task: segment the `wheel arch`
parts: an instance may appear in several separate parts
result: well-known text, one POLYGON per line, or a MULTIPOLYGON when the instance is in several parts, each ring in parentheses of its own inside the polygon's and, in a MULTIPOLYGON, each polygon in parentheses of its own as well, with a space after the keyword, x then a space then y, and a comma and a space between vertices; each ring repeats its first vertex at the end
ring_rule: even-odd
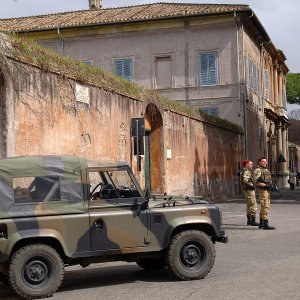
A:
POLYGON ((177 227, 173 228, 173 230, 167 235, 165 240, 164 243, 164 248, 167 248, 171 239, 177 234, 182 231, 187 230, 197 230, 201 231, 205 233, 210 237, 214 236, 215 235, 215 231, 214 227, 210 224, 206 223, 187 223, 179 225, 177 227))
POLYGON ((58 253, 64 262, 66 259, 66 255, 64 250, 61 244, 56 238, 52 237, 26 237, 28 238, 21 239, 16 242, 12 248, 11 255, 14 253, 19 249, 25 246, 32 244, 44 244, 49 246, 55 249, 58 253))

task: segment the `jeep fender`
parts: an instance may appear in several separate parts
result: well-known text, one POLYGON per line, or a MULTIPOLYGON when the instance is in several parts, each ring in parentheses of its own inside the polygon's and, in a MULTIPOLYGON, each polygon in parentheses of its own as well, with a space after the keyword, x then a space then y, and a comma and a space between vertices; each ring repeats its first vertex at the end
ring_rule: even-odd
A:
POLYGON ((192 229, 191 228, 200 230, 206 233, 207 235, 212 236, 218 236, 219 234, 216 225, 211 222, 211 218, 208 216, 187 216, 189 217, 182 216, 184 217, 180 217, 170 220, 169 222, 169 226, 167 231, 165 237, 162 247, 164 249, 168 247, 170 241, 172 236, 173 236, 177 233, 182 230, 188 229, 192 229))

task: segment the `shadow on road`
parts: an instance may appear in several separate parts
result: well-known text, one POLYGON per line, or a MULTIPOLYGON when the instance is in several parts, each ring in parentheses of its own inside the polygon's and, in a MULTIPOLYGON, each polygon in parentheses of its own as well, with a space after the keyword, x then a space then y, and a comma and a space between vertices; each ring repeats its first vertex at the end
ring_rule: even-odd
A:
POLYGON ((257 230, 258 228, 258 226, 249 226, 242 224, 233 224, 223 223, 222 228, 226 230, 241 230, 250 231, 257 230))
MULTIPOLYGON (((136 282, 172 282, 177 280, 167 269, 152 271, 147 271, 142 269, 136 265, 132 264, 115 266, 108 266, 104 267, 100 263, 98 268, 96 265, 87 269, 83 269, 79 268, 75 270, 70 270, 66 269, 64 280, 62 286, 56 293, 59 297, 59 293, 68 291, 102 287, 106 287, 131 283, 136 282)), ((0 299, 13 300, 18 300, 22 299, 14 294, 13 290, 8 285, 0 284, 0 299)))
POLYGON ((138 281, 153 282, 163 282, 176 281, 176 279, 169 273, 167 269, 152 271, 147 271, 142 269, 136 265, 122 265, 120 266, 98 267, 82 270, 82 269, 71 271, 66 271, 64 282, 60 290, 64 291, 76 289, 83 289, 97 286, 97 287, 118 285, 122 284, 126 284, 138 281))

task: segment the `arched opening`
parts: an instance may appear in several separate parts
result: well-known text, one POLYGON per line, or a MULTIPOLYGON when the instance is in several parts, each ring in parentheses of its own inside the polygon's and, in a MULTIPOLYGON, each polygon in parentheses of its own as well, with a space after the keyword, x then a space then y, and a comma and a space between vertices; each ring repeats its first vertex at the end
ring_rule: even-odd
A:
POLYGON ((163 146, 164 142, 163 137, 163 122, 161 114, 157 106, 153 104, 148 104, 146 108, 145 115, 145 132, 146 130, 145 139, 145 186, 149 188, 152 192, 157 193, 164 193, 163 167, 163 146))

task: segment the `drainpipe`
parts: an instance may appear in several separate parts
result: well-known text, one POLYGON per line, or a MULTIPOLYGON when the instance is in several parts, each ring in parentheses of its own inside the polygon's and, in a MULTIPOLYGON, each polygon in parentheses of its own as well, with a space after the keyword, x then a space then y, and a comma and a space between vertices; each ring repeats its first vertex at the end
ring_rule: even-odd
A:
POLYGON ((265 119, 264 106, 264 56, 264 47, 263 42, 261 42, 260 47, 261 47, 260 51, 261 59, 260 63, 261 67, 261 77, 260 75, 261 83, 262 83, 260 86, 260 101, 263 117, 263 138, 262 136, 263 150, 264 156, 267 157, 266 142, 265 125, 266 117, 265 119))
MULTIPOLYGON (((239 26, 236 14, 236 11, 234 11, 234 16, 236 24, 236 28, 237 36, 236 34, 237 46, 237 64, 238 84, 238 88, 239 108, 240 113, 241 111, 241 103, 243 100, 243 112, 244 116, 243 121, 244 129, 245 133, 244 138, 244 144, 245 156, 247 160, 248 158, 248 131, 247 122, 246 115, 247 117, 246 110, 246 100, 245 93, 243 93, 243 98, 241 95, 241 84, 240 63, 240 52, 239 31, 239 26)), ((242 59, 244 59, 244 42, 242 45, 242 59)), ((243 25, 241 20, 241 28, 243 28, 243 25)), ((244 63, 243 66, 244 68, 244 63)))
POLYGON ((62 38, 61 37, 60 33, 60 29, 58 26, 57 31, 58 38, 60 45, 60 54, 63 55, 64 55, 64 42, 62 38))
POLYGON ((190 86, 189 81, 189 22, 190 21, 186 20, 184 22, 184 50, 185 68, 185 99, 186 103, 188 103, 190 99, 189 94, 189 90, 190 86))

